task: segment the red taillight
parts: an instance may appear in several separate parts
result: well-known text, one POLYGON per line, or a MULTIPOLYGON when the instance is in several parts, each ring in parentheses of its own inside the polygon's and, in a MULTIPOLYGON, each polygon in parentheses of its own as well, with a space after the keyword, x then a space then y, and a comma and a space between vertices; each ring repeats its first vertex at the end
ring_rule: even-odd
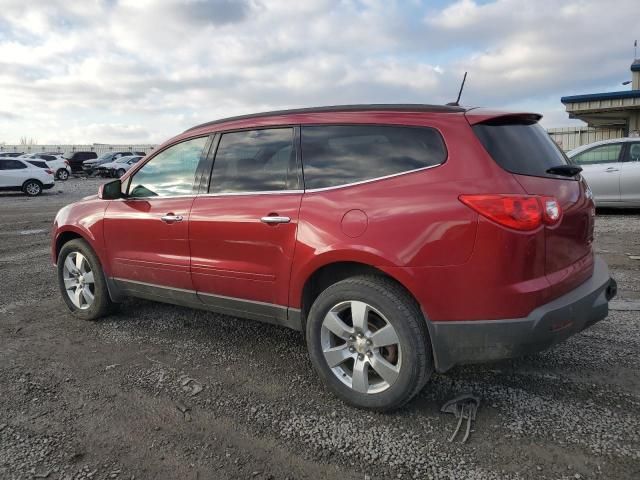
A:
POLYGON ((49 169, 45 169, 45 172, 49 174, 53 174, 53 171, 49 169))
POLYGON ((68 160, 65 160, 64 162, 68 167, 70 164, 68 160))
POLYGON ((542 224, 553 225, 559 222, 562 213, 560 205, 555 198, 546 196, 524 195, 489 194, 483 195, 459 195, 460 201, 487 218, 501 225, 520 231, 531 231, 536 229, 542 224))

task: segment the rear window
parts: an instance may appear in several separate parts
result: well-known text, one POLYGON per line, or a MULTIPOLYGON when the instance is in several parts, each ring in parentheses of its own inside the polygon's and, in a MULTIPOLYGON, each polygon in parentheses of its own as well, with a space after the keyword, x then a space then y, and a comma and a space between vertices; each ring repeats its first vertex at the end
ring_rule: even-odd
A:
POLYGON ((441 164, 445 161, 447 155, 445 146, 441 136, 435 129, 423 127, 407 127, 360 125, 347 126, 302 126, 302 147, 305 188, 310 189, 324 188, 354 183, 441 164))
MULTIPOLYGON (((560 178, 556 175, 545 173, 549 168, 569 164, 570 161, 539 124, 533 121, 508 119, 508 121, 501 120, 478 124, 473 126, 474 132, 492 158, 504 169, 515 174, 543 177, 560 178)), ((568 177, 560 177, 566 180, 568 177)))

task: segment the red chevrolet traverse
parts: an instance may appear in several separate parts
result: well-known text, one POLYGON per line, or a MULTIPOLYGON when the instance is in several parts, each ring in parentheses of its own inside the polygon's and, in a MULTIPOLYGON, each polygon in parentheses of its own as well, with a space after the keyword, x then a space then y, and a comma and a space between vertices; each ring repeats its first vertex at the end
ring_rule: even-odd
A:
POLYGON ((103 316, 124 296, 140 297, 283 325, 304 332, 313 366, 330 389, 351 405, 380 410, 397 409, 423 388, 433 371, 445 372, 455 365, 512 357, 543 350, 606 317, 616 286, 605 263, 593 253, 594 202, 585 180, 538 124, 539 115, 428 105, 356 105, 280 111, 219 120, 194 127, 173 138, 120 178, 102 186, 98 195, 61 209, 53 225, 52 252, 64 301, 77 317, 90 320, 103 316))

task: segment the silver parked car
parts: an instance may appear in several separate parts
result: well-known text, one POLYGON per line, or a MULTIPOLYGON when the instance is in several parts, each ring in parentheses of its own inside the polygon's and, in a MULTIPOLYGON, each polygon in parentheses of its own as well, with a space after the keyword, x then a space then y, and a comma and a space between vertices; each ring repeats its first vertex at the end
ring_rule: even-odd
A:
POLYGON ((640 207, 640 138, 632 137, 601 141, 579 147, 567 153, 568 157, 576 164, 583 169, 582 173, 591 188, 597 206, 610 207, 640 207))

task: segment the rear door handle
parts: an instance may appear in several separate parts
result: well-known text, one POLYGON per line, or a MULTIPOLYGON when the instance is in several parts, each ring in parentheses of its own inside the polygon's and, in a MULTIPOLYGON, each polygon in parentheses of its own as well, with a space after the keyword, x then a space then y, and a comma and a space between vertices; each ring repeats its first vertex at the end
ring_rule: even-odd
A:
POLYGON ((169 224, 173 223, 182 222, 183 218, 181 215, 176 215, 172 213, 168 213, 168 214, 162 216, 161 219, 164 222, 169 224))
POLYGON ((271 224, 275 224, 288 223, 291 221, 290 217, 282 216, 265 216, 260 219, 262 223, 271 224))
POLYGON ((606 169, 605 172, 615 172, 619 171, 619 169, 615 167, 610 167, 606 169))

